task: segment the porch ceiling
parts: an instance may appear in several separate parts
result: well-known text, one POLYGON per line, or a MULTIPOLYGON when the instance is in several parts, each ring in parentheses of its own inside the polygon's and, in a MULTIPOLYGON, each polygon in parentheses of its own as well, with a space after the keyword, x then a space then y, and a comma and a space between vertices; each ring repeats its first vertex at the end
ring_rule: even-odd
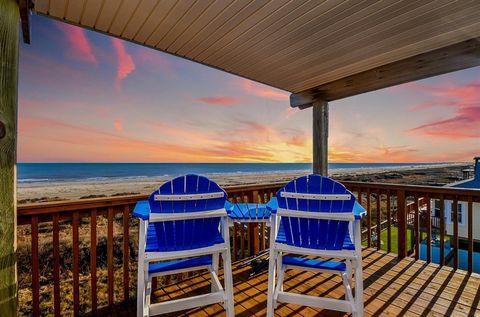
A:
MULTIPOLYGON (((258 0, 254 1, 236 0, 132 0, 126 1, 104 0, 36 0, 34 9, 37 13, 91 29, 176 55, 294 93, 327 89, 342 90, 342 93, 331 93, 330 100, 342 98, 353 93, 344 89, 352 82, 344 79, 421 54, 428 59, 426 53, 474 39, 469 51, 455 52, 450 65, 441 69, 441 73, 473 66, 480 65, 480 52, 478 39, 480 35, 480 1, 474 0, 386 0, 382 1, 304 0, 258 0), (470 56, 467 62, 458 57, 463 54, 470 56)), ((396 67, 400 80, 357 88, 355 94, 438 74, 439 70, 420 74, 407 67, 396 67)), ((437 62, 449 65, 451 54, 437 62)))

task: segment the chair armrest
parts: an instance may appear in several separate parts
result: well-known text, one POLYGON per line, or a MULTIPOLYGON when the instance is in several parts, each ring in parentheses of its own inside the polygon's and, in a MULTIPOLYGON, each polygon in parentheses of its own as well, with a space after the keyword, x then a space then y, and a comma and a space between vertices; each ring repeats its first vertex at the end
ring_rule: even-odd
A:
POLYGON ((276 214, 278 208, 278 204, 277 199, 276 197, 272 197, 268 203, 267 203, 266 207, 272 214, 276 214))
POLYGON ((366 215, 366 210, 356 201, 353 208, 353 212, 355 217, 355 219, 360 219, 364 216, 366 215))
POLYGON ((149 202, 145 200, 146 201, 139 201, 137 202, 133 211, 133 216, 141 219, 147 221, 149 220, 150 212, 150 207, 149 202))
MULTIPOLYGON (((366 210, 357 202, 355 202, 353 209, 353 213, 355 217, 355 219, 360 219, 364 216, 366 215, 366 210)), ((273 197, 267 204, 266 206, 268 210, 270 210, 272 214, 276 214, 278 207, 277 197, 273 197)))
POLYGON ((228 215, 229 215, 233 212, 235 205, 229 201, 227 200, 226 199, 224 207, 228 215))

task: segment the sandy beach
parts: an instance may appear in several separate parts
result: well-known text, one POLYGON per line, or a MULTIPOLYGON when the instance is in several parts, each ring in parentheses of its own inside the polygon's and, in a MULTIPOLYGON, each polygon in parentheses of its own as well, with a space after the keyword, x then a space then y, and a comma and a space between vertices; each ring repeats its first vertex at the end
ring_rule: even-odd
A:
MULTIPOLYGON (((131 179, 121 179, 67 182, 52 182, 18 183, 18 203, 27 203, 60 200, 66 200, 132 194, 149 194, 171 177, 162 177, 131 179)), ((461 179, 463 169, 469 166, 465 163, 453 163, 449 164, 415 167, 407 166, 403 167, 387 168, 339 169, 335 169, 330 172, 330 176, 339 180, 374 182, 403 183, 422 185, 433 185, 440 186, 461 179)), ((308 171, 292 171, 288 172, 211 174, 207 176, 222 186, 228 186, 252 184, 262 184, 278 182, 285 182, 308 173, 308 171)))

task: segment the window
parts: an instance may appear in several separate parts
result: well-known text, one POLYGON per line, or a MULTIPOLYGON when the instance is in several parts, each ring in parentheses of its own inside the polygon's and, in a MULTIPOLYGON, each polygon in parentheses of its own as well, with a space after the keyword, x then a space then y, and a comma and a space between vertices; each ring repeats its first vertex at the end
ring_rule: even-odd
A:
MULTIPOLYGON (((458 223, 463 225, 464 223, 464 212, 465 208, 464 207, 464 203, 460 202, 458 203, 457 212, 457 221, 458 223)), ((453 222, 454 218, 454 211, 453 204, 452 202, 450 218, 450 222, 453 222)))
POLYGON ((432 212, 434 217, 438 217, 439 219, 440 215, 440 201, 436 199, 434 199, 433 202, 433 212, 432 212))

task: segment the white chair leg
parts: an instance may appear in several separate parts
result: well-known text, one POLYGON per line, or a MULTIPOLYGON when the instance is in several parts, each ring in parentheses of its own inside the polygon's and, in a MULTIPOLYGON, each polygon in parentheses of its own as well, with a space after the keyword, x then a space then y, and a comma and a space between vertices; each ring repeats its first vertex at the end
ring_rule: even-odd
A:
POLYGON ((143 316, 145 301, 145 295, 146 295, 145 291, 146 289, 144 281, 145 281, 144 276, 143 261, 144 260, 139 257, 138 263, 137 284, 137 316, 143 316))
MULTIPOLYGON (((213 273, 214 271, 217 275, 218 277, 219 261, 219 255, 220 254, 216 253, 212 255, 212 261, 213 273)), ((211 281, 211 291, 213 292, 217 291, 216 283, 215 282, 212 276, 211 281)))
POLYGON ((364 309, 363 288, 363 281, 362 264, 361 259, 357 261, 355 261, 355 299, 354 297, 355 302, 356 310, 357 311, 355 315, 357 317, 363 317, 364 315, 364 309))
MULTIPOLYGON (((282 270, 282 264, 283 266, 282 258, 282 252, 278 252, 277 255, 276 264, 277 268, 277 274, 279 274, 282 270)), ((279 284, 279 290, 282 291, 283 291, 283 282, 280 286, 279 284)))
POLYGON ((352 292, 352 288, 350 283, 348 279, 348 275, 345 271, 345 273, 342 273, 342 279, 345 291, 345 300, 348 301, 351 306, 352 310, 354 313, 355 315, 356 308, 355 303, 352 292))
POLYGON ((345 261, 346 265, 346 269, 347 279, 351 288, 353 287, 352 270, 353 270, 352 265, 352 261, 348 259, 345 261))
POLYGON ((361 229, 360 220, 355 220, 354 235, 355 250, 357 257, 353 262, 355 270, 354 276, 355 280, 355 297, 354 299, 356 308, 356 312, 355 317, 363 317, 364 313, 363 283, 362 264, 362 257, 361 234, 361 229))
MULTIPOLYGON (((282 252, 278 252, 277 255, 276 260, 276 264, 277 284, 278 284, 274 292, 275 295, 278 291, 283 292, 283 282, 284 272, 285 268, 283 267, 282 256, 282 252)), ((273 301, 274 309, 277 309, 278 305, 277 301, 275 300, 273 301)))
MULTIPOLYGON (((140 219, 139 228, 139 239, 137 273, 137 316, 144 316, 145 306, 146 290, 146 286, 145 282, 146 278, 145 273, 145 240, 146 228, 148 224, 144 221, 140 219)), ((148 312, 148 306, 147 309, 148 312)))
MULTIPOLYGON (((278 266, 277 264, 277 270, 276 275, 277 273, 276 287, 274 291, 273 298, 273 303, 274 309, 278 309, 278 304, 277 297, 279 293, 279 292, 283 292, 283 284, 285 273, 286 268, 284 265, 278 266)), ((278 264, 280 260, 281 261, 280 255, 278 255, 277 258, 277 262, 278 264)))
POLYGON ((269 265, 268 276, 268 284, 267 305, 267 317, 273 317, 274 313, 274 301, 273 299, 275 287, 275 282, 276 260, 276 256, 277 258, 276 252, 272 246, 270 249, 269 265))
POLYGON ((143 311, 143 317, 149 317, 150 305, 151 298, 152 294, 152 282, 151 278, 145 281, 145 295, 143 311))
POLYGON ((231 263, 231 257, 229 247, 227 250, 222 253, 223 260, 224 266, 224 275, 225 291, 227 300, 225 304, 226 314, 227 317, 234 317, 235 313, 234 308, 233 282, 231 263))

